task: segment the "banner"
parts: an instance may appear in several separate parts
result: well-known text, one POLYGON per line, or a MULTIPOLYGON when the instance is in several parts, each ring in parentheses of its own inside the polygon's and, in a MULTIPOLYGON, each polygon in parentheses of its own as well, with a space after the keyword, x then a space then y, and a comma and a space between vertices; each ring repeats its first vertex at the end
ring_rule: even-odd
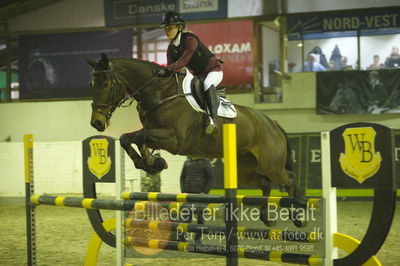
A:
POLYGON ((400 32, 400 7, 395 8, 375 9, 358 11, 326 13, 322 14, 305 15, 289 16, 287 19, 287 32, 289 40, 294 40, 326 38, 340 37, 357 36, 357 31, 360 31, 360 35, 369 35, 392 34, 400 32))
POLYGON ((101 53, 105 53, 110 57, 132 57, 133 35, 133 31, 130 29, 126 30, 86 32, 42 35, 30 35, 20 36, 18 50, 19 67, 20 99, 66 98, 91 97, 91 92, 88 85, 90 80, 90 75, 91 69, 84 59, 90 58, 94 59, 99 57, 101 53))
POLYGON ((185 20, 201 20, 220 19, 227 18, 227 0, 161 0, 127 0, 123 1, 119 0, 104 0, 104 6, 106 25, 108 27, 126 25, 159 24, 163 14, 167 12, 173 11, 181 13, 185 20))
POLYGON ((400 113, 400 69, 383 69, 385 70, 359 71, 345 71, 323 72, 317 72, 317 114, 345 114, 368 113, 372 114, 389 113, 400 113))
MULTIPOLYGON (((292 152, 292 158, 294 165, 294 172, 296 176, 296 180, 299 187, 305 194, 307 196, 321 196, 317 193, 321 193, 322 185, 322 174, 321 165, 322 161, 321 152, 321 145, 320 133, 316 132, 312 133, 299 133, 287 134, 292 152)), ((212 161, 212 165, 214 170, 214 174, 215 178, 211 189, 223 189, 223 163, 220 158, 212 161)), ((395 130, 395 152, 394 156, 395 162, 395 171, 400 171, 400 130, 395 130)), ((353 190, 348 192, 348 196, 360 196, 364 197, 367 195, 361 190, 353 190)), ((239 184, 239 189, 249 189, 249 187, 239 184)), ((397 184, 400 184, 400 175, 396 175, 397 184)), ((273 189, 279 188, 276 183, 272 182, 273 189)))
POLYGON ((251 85, 253 82, 253 54, 252 49, 253 27, 252 21, 236 21, 234 22, 225 22, 201 24, 192 24, 188 26, 189 30, 193 31, 202 41, 216 56, 218 58, 224 61, 223 65, 224 77, 221 85, 251 85))

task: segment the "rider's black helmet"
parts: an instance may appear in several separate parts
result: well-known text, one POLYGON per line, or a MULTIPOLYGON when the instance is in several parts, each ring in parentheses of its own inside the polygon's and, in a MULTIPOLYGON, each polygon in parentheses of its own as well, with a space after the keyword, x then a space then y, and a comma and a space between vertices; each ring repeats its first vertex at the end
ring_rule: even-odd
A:
POLYGON ((171 25, 176 25, 185 27, 185 22, 181 14, 180 14, 176 12, 168 12, 164 14, 161 20, 160 25, 161 28, 171 25))

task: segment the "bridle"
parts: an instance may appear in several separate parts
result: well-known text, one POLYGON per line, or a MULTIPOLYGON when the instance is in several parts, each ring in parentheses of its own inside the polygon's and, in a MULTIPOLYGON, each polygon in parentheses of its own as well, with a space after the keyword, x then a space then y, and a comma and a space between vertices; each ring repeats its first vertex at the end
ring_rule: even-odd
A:
POLYGON ((91 72, 92 76, 95 76, 99 74, 106 74, 107 90, 108 88, 110 92, 108 98, 107 103, 98 103, 93 100, 92 105, 92 109, 104 115, 109 120, 116 108, 121 107, 128 107, 132 104, 134 100, 142 97, 141 92, 145 87, 157 77, 155 76, 150 79, 142 85, 133 93, 129 93, 128 88, 128 82, 123 78, 118 76, 114 69, 112 68, 105 70, 96 70, 91 72), (124 96, 121 100, 116 100, 117 88, 121 88, 125 91, 124 96), (124 104, 127 100, 131 100, 128 104, 124 104))
MULTIPOLYGON (((110 92, 106 103, 101 103, 95 102, 95 99, 93 99, 92 106, 92 110, 94 110, 102 114, 108 119, 110 119, 114 110, 125 102, 124 98, 120 101, 116 101, 117 86, 119 87, 123 87, 123 85, 121 81, 117 76, 115 71, 111 68, 112 69, 102 70, 96 70, 91 73, 93 77, 94 76, 101 74, 106 74, 106 79, 107 85, 106 90, 107 88, 110 92)), ((127 87, 125 90, 127 91, 127 87)))

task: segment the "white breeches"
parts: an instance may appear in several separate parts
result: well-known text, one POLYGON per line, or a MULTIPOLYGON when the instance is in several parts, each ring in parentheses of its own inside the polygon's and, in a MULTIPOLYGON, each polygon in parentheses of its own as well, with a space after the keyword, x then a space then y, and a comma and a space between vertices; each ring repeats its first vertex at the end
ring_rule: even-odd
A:
POLYGON ((207 91, 211 85, 214 85, 216 87, 222 81, 223 77, 223 71, 213 71, 209 73, 208 74, 204 81, 204 91, 207 91))

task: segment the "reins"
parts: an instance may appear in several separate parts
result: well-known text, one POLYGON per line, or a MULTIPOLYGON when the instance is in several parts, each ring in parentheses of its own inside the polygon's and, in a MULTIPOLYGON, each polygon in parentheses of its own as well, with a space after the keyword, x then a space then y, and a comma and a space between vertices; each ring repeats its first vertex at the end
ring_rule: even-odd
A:
MULTIPOLYGON (((107 81, 111 82, 110 95, 108 103, 92 103, 92 108, 101 113, 107 117, 107 119, 110 119, 112 114, 116 108, 121 107, 127 107, 131 106, 135 99, 140 103, 136 98, 139 94, 142 99, 141 91, 145 88, 158 77, 154 76, 148 80, 132 93, 129 93, 128 87, 128 82, 122 77, 123 81, 120 80, 116 71, 112 68, 105 70, 97 70, 92 72, 92 76, 102 73, 112 73, 112 77, 110 77, 107 81), (115 101, 117 86, 118 84, 121 88, 125 88, 125 96, 121 100, 116 103, 115 101), (129 100, 131 100, 128 104, 124 104, 129 100), (108 111, 104 111, 105 108, 108 111)), ((175 76, 176 84, 176 94, 172 96, 166 98, 162 100, 150 109, 153 109, 162 104, 175 98, 185 96, 184 94, 179 94, 179 81, 177 76, 181 73, 174 72, 167 78, 172 78, 172 74, 175 76)))

